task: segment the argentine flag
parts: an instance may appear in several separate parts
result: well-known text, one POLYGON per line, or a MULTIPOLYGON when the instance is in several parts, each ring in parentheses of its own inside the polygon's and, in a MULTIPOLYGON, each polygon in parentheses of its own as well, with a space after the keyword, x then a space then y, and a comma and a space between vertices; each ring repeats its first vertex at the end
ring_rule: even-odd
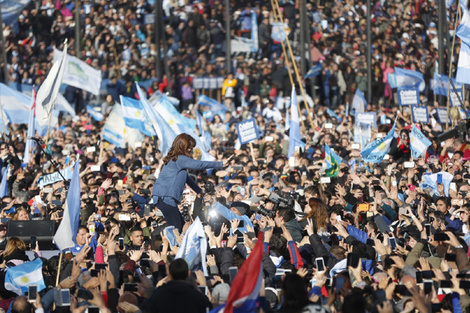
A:
POLYGON ((410 145, 413 158, 417 158, 421 156, 426 152, 427 148, 431 145, 431 141, 417 128, 415 124, 413 124, 412 130, 410 136, 410 145))
POLYGON ((122 117, 122 108, 118 105, 114 105, 113 109, 109 115, 103 129, 103 139, 116 146, 116 147, 123 148, 125 147, 125 142, 124 138, 125 134, 125 125, 124 121, 122 117))
POLYGON ((175 259, 184 258, 188 264, 191 270, 197 269, 201 267, 203 271, 205 276, 208 276, 206 261, 207 241, 204 228, 198 216, 193 223, 188 229, 181 243, 181 244, 175 259))
POLYGON ((210 109, 211 114, 213 115, 209 117, 212 117, 215 115, 219 115, 222 121, 226 120, 225 119, 225 113, 230 110, 228 110, 228 108, 214 99, 208 97, 204 95, 200 95, 198 99, 198 104, 201 106, 208 106, 210 109))
POLYGON ((41 259, 39 257, 33 261, 23 263, 19 265, 6 269, 5 281, 4 285, 6 289, 15 293, 21 295, 25 294, 28 290, 28 286, 33 285, 37 285, 39 292, 45 288, 46 288, 43 277, 42 270, 43 263, 41 259))
POLYGON ((460 51, 458 63, 457 68, 456 81, 462 83, 468 83, 470 80, 470 16, 469 12, 467 8, 467 0, 460 0, 460 6, 462 10, 462 18, 455 34, 462 40, 460 51))
POLYGON ((356 91, 354 97, 352 101, 351 107, 351 111, 354 111, 354 113, 362 112, 366 112, 365 111, 367 107, 367 102, 361 90, 360 89, 356 89, 356 91))
POLYGON ((339 164, 340 164, 342 160, 329 146, 325 144, 325 159, 327 167, 325 172, 326 176, 331 177, 337 177, 337 176, 339 172, 339 164))
POLYGON ((410 70, 395 67, 395 73, 396 87, 408 87, 419 88, 420 91, 423 91, 425 87, 425 83, 423 74, 421 72, 410 70))
POLYGON ((127 127, 138 130, 145 135, 150 137, 154 135, 154 133, 147 121, 142 103, 140 101, 122 96, 121 97, 122 110, 124 121, 127 127))
POLYGON ((392 128, 388 134, 384 137, 374 141, 365 147, 361 152, 364 162, 379 163, 383 160, 384 156, 389 152, 392 140, 393 140, 395 131, 396 121, 395 121, 392 128))
POLYGON ((289 143, 288 158, 292 157, 294 153, 296 148, 300 147, 300 148, 304 149, 305 144, 301 141, 300 128, 300 123, 298 107, 297 98, 295 88, 293 85, 291 96, 291 102, 290 113, 291 115, 289 133, 289 143))

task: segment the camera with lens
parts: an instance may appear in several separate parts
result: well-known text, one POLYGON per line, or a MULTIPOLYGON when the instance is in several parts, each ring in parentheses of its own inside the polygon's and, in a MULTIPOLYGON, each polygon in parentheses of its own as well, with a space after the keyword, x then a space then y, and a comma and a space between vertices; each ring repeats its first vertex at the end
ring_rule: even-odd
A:
POLYGON ((276 211, 274 210, 270 210, 266 209, 266 207, 262 205, 259 205, 257 211, 258 213, 267 217, 274 218, 276 215, 276 211))
POLYGON ((185 222, 190 222, 191 220, 191 218, 189 212, 189 205, 188 203, 184 203, 183 206, 183 208, 181 212, 183 218, 185 222))
POLYGON ((214 195, 215 193, 215 187, 213 183, 209 181, 207 181, 204 186, 205 193, 209 195, 214 195))
POLYGON ((305 197, 294 191, 292 192, 286 193, 283 197, 279 197, 278 200, 285 206, 292 208, 294 207, 295 203, 296 202, 302 205, 305 205, 306 203, 305 197))

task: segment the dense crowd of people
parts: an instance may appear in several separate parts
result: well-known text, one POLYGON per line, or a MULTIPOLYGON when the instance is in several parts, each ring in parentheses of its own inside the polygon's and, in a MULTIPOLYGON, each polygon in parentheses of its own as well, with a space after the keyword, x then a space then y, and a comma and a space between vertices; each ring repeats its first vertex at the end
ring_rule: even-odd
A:
MULTIPOLYGON (((1 193, 0 219, 0 308, 7 312, 95 311, 128 313, 143 312, 206 312, 226 303, 234 292, 232 282, 259 242, 263 247, 261 286, 255 302, 256 312, 466 312, 470 311, 469 282, 470 257, 469 150, 464 132, 440 142, 438 138, 445 128, 433 115, 429 124, 416 124, 432 143, 421 157, 412 159, 410 134, 413 122, 409 109, 399 108, 388 78, 396 66, 422 72, 427 85, 419 100, 432 112, 440 104, 434 101, 431 84, 437 57, 437 1, 375 1, 372 10, 372 99, 366 110, 379 113, 369 141, 385 137, 396 121, 395 135, 385 158, 378 163, 366 163, 360 155, 366 143, 357 141, 356 119, 346 108, 357 88, 366 94, 367 82, 365 26, 366 8, 362 1, 306 1, 312 57, 322 64, 322 73, 314 79, 317 93, 312 106, 301 106, 301 136, 305 147, 287 158, 290 144, 288 110, 292 86, 287 73, 293 65, 282 56, 271 5, 260 1, 230 1, 232 35, 251 39, 252 11, 257 13, 259 52, 235 57, 233 72, 225 72, 225 22, 223 1, 163 1, 164 27, 161 56, 169 70, 160 82, 156 77, 155 25, 147 20, 155 8, 145 0, 81 0, 81 59, 102 72, 102 78, 108 80, 102 99, 68 86, 65 97, 76 106, 77 118, 62 116, 59 129, 51 129, 44 151, 34 148, 29 163, 24 163, 27 125, 8 124, 9 132, 0 144, 1 193), (209 153, 215 161, 205 164, 194 152, 195 142, 188 138, 165 155, 159 150, 163 138, 147 137, 134 149, 116 147, 100 137, 108 114, 121 95, 138 99, 135 81, 153 81, 144 93, 168 92, 180 101, 180 112, 196 120, 196 92, 192 87, 194 77, 226 77, 221 92, 223 103, 229 110, 224 116, 208 116, 205 129, 211 136, 209 153), (51 255, 43 238, 26 238, 13 234, 7 235, 10 226, 21 221, 55 221, 55 230, 67 214, 70 182, 58 179, 44 184, 44 176, 72 166, 79 161, 80 181, 80 215, 73 248, 51 255), (24 281, 8 280, 16 268, 42 261, 36 292, 24 281), (201 259, 188 261, 187 241, 190 228, 201 222, 204 228, 201 259), (253 117, 260 131, 259 138, 248 144, 238 145, 236 123, 253 117), (83 101, 103 100, 104 121, 97 122, 84 111, 83 101), (325 146, 331 147, 341 159, 335 174, 326 177, 325 146)), ((65 37, 74 56, 74 0, 32 1, 20 14, 17 24, 4 26, 9 79, 14 84, 41 84, 52 65, 53 48, 62 49, 65 37)), ((299 2, 280 1, 281 10, 295 53, 299 54, 299 2)), ((450 31, 455 29, 456 3, 448 7, 450 31)), ((459 122, 458 111, 451 111, 453 124, 459 122)), ((306 83, 308 95, 314 95, 306 83)))

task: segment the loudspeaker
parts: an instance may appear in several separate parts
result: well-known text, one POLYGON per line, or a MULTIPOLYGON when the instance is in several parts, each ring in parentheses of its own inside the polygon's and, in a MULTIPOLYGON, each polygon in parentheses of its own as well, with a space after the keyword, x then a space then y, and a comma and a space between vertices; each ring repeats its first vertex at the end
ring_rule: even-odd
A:
POLYGON ((36 236, 39 246, 39 250, 55 250, 57 249, 54 243, 52 242, 55 231, 55 221, 47 220, 18 221, 17 221, 9 220, 7 228, 7 238, 13 237, 17 237, 23 240, 27 246, 30 242, 31 236, 36 236))

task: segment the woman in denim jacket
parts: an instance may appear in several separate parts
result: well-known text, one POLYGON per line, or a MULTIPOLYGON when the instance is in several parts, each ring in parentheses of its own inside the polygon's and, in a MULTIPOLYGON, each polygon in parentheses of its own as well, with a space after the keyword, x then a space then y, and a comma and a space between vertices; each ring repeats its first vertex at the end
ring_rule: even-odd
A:
POLYGON ((187 171, 189 169, 197 170, 210 169, 208 168, 220 169, 228 165, 232 156, 224 162, 201 161, 192 159, 193 150, 196 145, 195 141, 189 134, 183 133, 176 137, 169 152, 163 159, 164 164, 162 168, 159 176, 153 188, 152 195, 157 208, 163 212, 166 221, 169 225, 173 225, 181 231, 184 223, 183 218, 178 208, 179 203, 186 184, 187 184, 197 193, 203 192, 190 177, 187 171))

